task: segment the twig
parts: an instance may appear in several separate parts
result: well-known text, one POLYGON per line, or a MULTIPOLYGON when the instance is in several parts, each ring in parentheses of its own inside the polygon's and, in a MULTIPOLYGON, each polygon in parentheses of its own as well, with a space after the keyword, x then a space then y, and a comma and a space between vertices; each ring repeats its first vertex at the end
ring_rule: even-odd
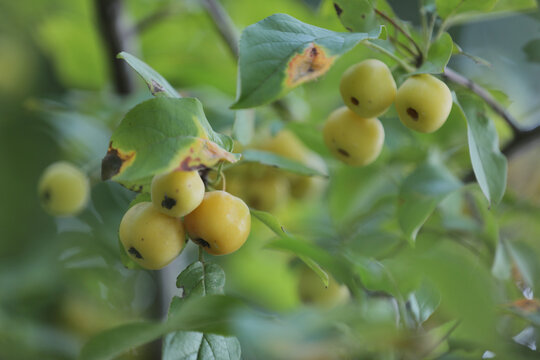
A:
POLYGON ((414 67, 413 67, 405 62, 394 54, 386 49, 372 42, 366 40, 361 43, 363 44, 386 55, 394 60, 402 67, 407 71, 410 72, 414 71, 414 67))
MULTIPOLYGON (((239 55, 238 38, 234 24, 225 9, 217 0, 202 0, 206 10, 212 19, 218 31, 236 60, 238 60, 239 55)), ((291 121, 294 117, 288 105, 283 100, 277 100, 270 104, 279 117, 284 121, 291 121)))
POLYGON ((226 43, 229 49, 235 58, 238 58, 239 54, 238 43, 238 38, 235 27, 230 17, 225 10, 217 0, 202 0, 202 2, 213 21, 218 31, 226 43))
POLYGON ((523 130, 516 134, 513 139, 504 146, 501 152, 507 156, 512 156, 519 148, 524 146, 534 141, 535 140, 540 138, 540 125, 537 125, 527 130, 523 130))
POLYGON ((375 13, 387 21, 391 24, 407 38, 413 45, 418 53, 417 55, 418 57, 418 61, 421 65, 421 63, 423 59, 423 53, 421 49, 417 43, 408 32, 390 17, 383 12, 377 9, 374 9, 375 13))
POLYGON ((472 91, 480 97, 498 114, 503 118, 512 130, 514 137, 524 131, 520 129, 513 117, 508 113, 504 107, 500 105, 492 95, 485 89, 470 79, 460 74, 449 68, 446 68, 443 74, 447 79, 457 84, 467 88, 472 91))
POLYGON ((117 54, 123 51, 129 51, 130 49, 128 38, 125 35, 123 16, 123 4, 122 0, 95 0, 96 13, 102 36, 102 39, 107 51, 107 57, 109 61, 111 73, 116 92, 121 95, 130 95, 134 90, 133 73, 130 71, 126 62, 116 58, 117 54))
POLYGON ((173 10, 169 7, 165 7, 160 9, 153 13, 141 19, 126 32, 126 36, 134 36, 139 34, 143 32, 149 28, 157 24, 168 17, 175 15, 178 12, 173 10))

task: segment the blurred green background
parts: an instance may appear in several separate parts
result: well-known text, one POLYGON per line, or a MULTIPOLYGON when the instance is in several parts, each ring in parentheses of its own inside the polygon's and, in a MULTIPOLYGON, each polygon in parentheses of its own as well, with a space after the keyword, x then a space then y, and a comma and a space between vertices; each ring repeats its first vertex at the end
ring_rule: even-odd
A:
MULTIPOLYGON (((73 359, 89 336, 117 324, 143 318, 160 318, 165 314, 178 272, 197 257, 192 243, 180 258, 163 272, 129 271, 121 265, 116 232, 121 218, 134 195, 117 184, 99 182, 99 163, 106 151, 110 133, 128 109, 150 95, 141 80, 134 77, 137 90, 128 96, 116 95, 111 78, 110 62, 97 21, 93 0, 0 0, 0 225, 0 359, 73 359), (35 192, 39 175, 48 164, 58 160, 73 161, 93 176, 92 205, 78 217, 55 219, 42 212, 35 192)), ((387 145, 380 160, 366 169, 350 169, 331 160, 316 132, 304 132, 304 142, 328 161, 332 177, 323 196, 290 204, 276 214, 289 230, 304 234, 331 249, 330 241, 348 231, 365 234, 361 242, 349 237, 351 252, 375 258, 392 249, 401 240, 389 223, 394 211, 380 200, 383 194, 394 194, 390 181, 380 183, 381 176, 399 179, 429 155, 438 152, 458 178, 470 171, 464 124, 449 123, 439 132, 431 136, 411 134, 390 114, 386 116, 387 145), (349 225, 354 218, 362 219, 353 226, 349 225)), ((131 52, 145 60, 183 93, 199 97, 212 124, 219 131, 229 132, 235 115, 228 109, 236 93, 236 64, 203 7, 196 0, 125 0, 124 5, 126 28, 130 30, 131 52), (160 21, 148 21, 157 12, 160 21)), ((465 51, 490 61, 491 67, 480 65, 465 56, 458 56, 450 65, 490 89, 524 126, 540 123, 540 14, 536 12, 491 18, 453 28, 450 34, 465 51)), ((238 294, 269 310, 290 311, 301 305, 297 291, 298 272, 290 266, 291 256, 262 248, 271 234, 255 220, 252 236, 241 252, 221 260, 227 272, 229 293, 238 294)), ((540 169, 538 165, 539 141, 510 158, 509 190, 504 203, 490 214, 507 239, 521 238, 536 255, 540 254, 540 169)), ((300 124, 297 129, 317 129, 331 111, 342 104, 337 88, 342 71, 366 56, 384 58, 360 46, 340 60, 324 77, 292 92, 285 100, 300 124)), ((330 1, 286 0, 267 1, 223 0, 238 31, 274 13, 286 13, 308 23, 338 31, 343 31, 330 1)), ((457 207, 450 198, 429 223, 434 232, 419 240, 421 252, 423 242, 429 245, 457 207)), ((390 1, 401 18, 418 24, 417 1, 390 1)), ((264 129, 280 123, 276 114, 267 108, 257 113, 257 125, 264 129)), ((477 263, 448 243, 449 252, 473 272, 477 263)), ((502 120, 496 119, 502 143, 508 140, 509 132, 502 120)), ((152 346, 128 356, 153 359, 152 346)), ((394 268, 412 268, 406 251, 394 268)), ((497 244, 478 250, 489 258, 497 244)), ((488 278, 491 257, 480 271, 488 278)), ((435 266, 427 261, 422 264, 429 272, 435 266)), ((442 250, 428 247, 436 257, 442 250)), ((445 278, 444 270, 433 277, 445 278)), ((453 271, 451 260, 446 268, 453 271)), ((400 286, 408 284, 405 276, 400 286)), ((250 326, 242 328, 249 334, 250 326)))

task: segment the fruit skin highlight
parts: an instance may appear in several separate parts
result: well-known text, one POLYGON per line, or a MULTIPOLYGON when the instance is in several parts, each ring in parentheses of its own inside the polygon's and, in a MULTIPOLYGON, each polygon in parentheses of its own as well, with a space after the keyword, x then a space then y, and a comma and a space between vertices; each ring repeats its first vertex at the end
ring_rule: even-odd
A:
POLYGON ((393 103, 396 96, 396 84, 390 70, 386 64, 376 59, 368 59, 350 67, 343 73, 340 84, 340 92, 344 102, 350 109, 358 115, 365 118, 371 118, 376 117, 384 113, 393 103))
POLYGON ((382 149, 384 142, 384 129, 380 121, 376 118, 363 118, 359 116, 346 107, 341 107, 332 112, 325 123, 323 130, 323 135, 326 146, 336 158, 349 165, 354 166, 364 166, 369 164, 376 160, 382 149))
POLYGON ((450 113, 452 106, 452 96, 448 87, 444 82, 429 74, 421 74, 409 77, 400 87, 397 93, 395 105, 401 122, 407 127, 419 132, 426 133, 431 133, 439 129, 446 121, 450 113))
POLYGON ((154 176, 151 186, 151 195, 152 201, 156 209, 167 215, 174 217, 182 217, 194 210, 201 202, 204 196, 205 188, 204 184, 197 171, 174 171, 169 173, 161 174, 154 176))
POLYGON ((45 211, 51 215, 56 216, 68 216, 75 215, 82 211, 86 206, 89 200, 90 194, 90 186, 88 178, 85 173, 75 166, 68 162, 60 161, 52 164, 47 167, 42 174, 38 184, 38 192, 41 204, 45 211))
POLYGON ((191 239, 209 253, 213 255, 222 255, 229 254, 239 249, 245 242, 249 235, 251 227, 251 215, 248 207, 241 199, 230 194, 224 191, 212 191, 206 193, 202 202, 194 211, 184 217, 184 221, 187 231, 191 239))
POLYGON ((127 254, 142 267, 151 270, 155 270, 163 268, 175 259, 181 252, 185 245, 185 232, 184 227, 180 219, 167 216, 154 207, 151 202, 142 202, 135 205, 128 210, 121 221, 119 231, 119 238, 127 254))

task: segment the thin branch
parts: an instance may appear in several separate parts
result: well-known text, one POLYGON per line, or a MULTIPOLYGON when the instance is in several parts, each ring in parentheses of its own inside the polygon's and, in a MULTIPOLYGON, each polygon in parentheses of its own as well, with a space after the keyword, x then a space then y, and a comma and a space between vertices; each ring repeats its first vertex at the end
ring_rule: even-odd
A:
POLYGON ((394 60, 402 67, 407 71, 410 72, 414 71, 414 67, 413 67, 405 62, 394 54, 388 50, 374 43, 373 43, 366 40, 361 43, 363 44, 386 55, 394 60))
POLYGON ((534 141, 535 140, 540 139, 540 124, 527 130, 517 133, 512 140, 505 145, 501 152, 507 156, 512 156, 518 149, 534 141))
POLYGON ((213 21, 219 33, 223 39, 226 43, 229 49, 235 58, 238 58, 239 54, 238 43, 238 36, 234 25, 230 17, 220 3, 216 0, 202 0, 202 2, 213 21))
POLYGON ((443 74, 447 79, 457 84, 467 88, 471 90, 481 98, 498 114, 503 118, 512 130, 514 136, 524 131, 517 124, 515 120, 506 110, 503 106, 499 104, 495 98, 485 89, 481 86, 471 80, 449 68, 446 68, 443 74))
POLYGON ((417 56, 419 57, 419 62, 420 64, 422 59, 423 61, 423 53, 417 42, 412 37, 408 32, 390 17, 386 14, 378 9, 374 9, 375 13, 387 21, 391 24, 407 38, 413 45, 417 51, 418 52, 417 56))
POLYGON ((123 4, 122 0, 95 0, 96 14, 102 36, 102 40, 105 46, 115 89, 118 94, 123 95, 128 95, 134 91, 134 87, 133 74, 130 70, 126 62, 116 58, 117 54, 123 51, 129 51, 131 47, 129 44, 129 39, 125 35, 125 25, 123 17, 123 4))
POLYGON ((174 10, 169 7, 165 7, 160 9, 153 13, 152 13, 141 19, 127 31, 126 36, 134 36, 142 33, 153 26, 159 23, 163 20, 167 18, 177 14, 179 12, 174 10))

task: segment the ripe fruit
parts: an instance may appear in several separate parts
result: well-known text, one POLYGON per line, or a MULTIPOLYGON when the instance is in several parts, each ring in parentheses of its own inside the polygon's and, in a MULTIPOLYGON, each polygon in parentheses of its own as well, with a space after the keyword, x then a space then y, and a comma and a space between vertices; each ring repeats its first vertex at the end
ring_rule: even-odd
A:
POLYGON ((122 219, 119 230, 119 238, 125 249, 132 259, 144 268, 154 270, 160 269, 164 267, 174 260, 180 253, 184 247, 185 243, 185 232, 181 220, 165 215, 155 208, 151 202, 142 202, 135 205, 128 210, 122 219))
POLYGON ((345 71, 341 79, 340 86, 340 90, 344 103, 354 112, 360 116, 366 118, 371 118, 383 114, 393 102, 396 95, 396 84, 387 65, 380 61, 375 59, 368 59, 352 66, 345 71))
POLYGON ((39 198, 44 209, 50 214, 56 216, 64 216, 75 215, 84 209, 89 199, 90 187, 88 178, 80 169, 69 163, 65 162, 57 162, 48 166, 43 173, 39 181, 38 188, 39 198))
POLYGON ((227 192, 244 200, 248 206, 264 211, 273 211, 279 208, 285 204, 289 198, 290 185, 287 177, 280 173, 268 171, 265 166, 258 164, 244 164, 237 167, 248 166, 250 171, 236 172, 230 172, 227 176, 227 192))
POLYGON ((380 121, 376 118, 363 118, 359 116, 346 107, 341 107, 331 113, 324 126, 323 133, 325 144, 335 157, 349 165, 354 166, 362 166, 367 165, 374 161, 381 152, 384 141, 384 129, 380 121))
POLYGON ((424 133, 430 133, 435 131, 441 127, 445 122, 451 110, 452 104, 452 96, 448 87, 445 83, 433 76, 428 74, 422 74, 409 77, 400 87, 397 93, 396 100, 396 108, 400 119, 404 125, 414 130, 424 133))
POLYGON ((304 303, 329 308, 345 302, 349 299, 350 295, 348 288, 344 285, 341 285, 334 280, 330 275, 329 280, 328 287, 325 287, 318 275, 312 270, 306 266, 303 266, 300 274, 299 283, 299 294, 301 299, 304 303))
POLYGON ((251 223, 250 211, 246 204, 241 199, 223 191, 213 191, 206 193, 202 202, 196 209, 184 218, 186 228, 191 239, 202 247, 209 253, 215 255, 223 255, 231 253, 239 249, 245 242, 250 233, 251 223))
MULTIPOLYGON (((282 130, 275 136, 264 141, 259 147, 262 150, 274 153, 289 159, 294 160, 300 163, 325 173, 327 171, 326 164, 320 156, 310 150, 291 132, 287 130, 282 130)), ((286 175, 290 183, 291 193, 293 197, 300 199, 316 195, 322 191, 325 184, 325 180, 318 176, 307 176, 291 174, 286 175)), ((284 176, 286 173, 282 171, 275 171, 276 176, 284 176)))
POLYGON ((169 173, 157 175, 153 178, 151 186, 151 196, 153 204, 160 211, 165 214, 174 217, 182 217, 194 210, 201 202, 204 196, 205 188, 204 184, 197 171, 174 171, 169 173))

